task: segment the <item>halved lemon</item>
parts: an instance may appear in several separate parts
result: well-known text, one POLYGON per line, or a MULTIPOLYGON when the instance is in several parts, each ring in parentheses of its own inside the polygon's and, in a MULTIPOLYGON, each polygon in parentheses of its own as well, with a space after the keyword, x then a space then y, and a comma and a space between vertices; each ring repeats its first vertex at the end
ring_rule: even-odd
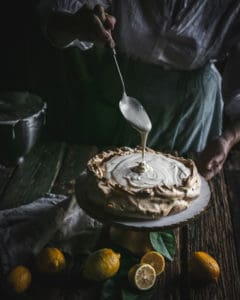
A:
POLYGON ((163 272, 165 268, 165 260, 164 258, 159 252, 155 251, 149 251, 142 257, 140 262, 143 263, 149 264, 155 269, 156 273, 157 276, 163 272))
POLYGON ((155 284, 156 278, 156 274, 155 269, 149 264, 141 263, 135 265, 129 270, 128 275, 129 282, 138 289, 141 290, 147 290, 151 288, 155 284))

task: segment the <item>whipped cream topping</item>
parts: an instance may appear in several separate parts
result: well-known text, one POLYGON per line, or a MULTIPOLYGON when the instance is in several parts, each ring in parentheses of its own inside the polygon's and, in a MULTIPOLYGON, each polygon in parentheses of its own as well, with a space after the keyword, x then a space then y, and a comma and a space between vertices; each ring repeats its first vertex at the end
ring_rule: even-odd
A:
POLYGON ((160 153, 151 153, 147 152, 145 155, 145 162, 146 166, 144 172, 138 172, 139 163, 141 163, 142 159, 141 153, 131 153, 127 155, 116 156, 112 158, 106 162, 106 175, 105 173, 106 178, 115 180, 119 185, 126 187, 130 186, 141 189, 144 188, 151 188, 155 186, 165 186, 169 187, 174 186, 182 186, 184 179, 187 179, 191 175, 191 170, 182 163, 169 157, 165 156, 160 153))
POLYGON ((145 219, 153 219, 172 214, 177 213, 187 208, 190 201, 199 196, 201 184, 200 178, 198 175, 196 166, 192 160, 181 157, 177 157, 147 148, 145 154, 145 162, 142 162, 142 148, 137 148, 133 149, 125 147, 121 147, 104 151, 94 156, 88 163, 88 177, 87 192, 90 200, 96 204, 103 207, 105 211, 113 215, 127 217, 145 219))

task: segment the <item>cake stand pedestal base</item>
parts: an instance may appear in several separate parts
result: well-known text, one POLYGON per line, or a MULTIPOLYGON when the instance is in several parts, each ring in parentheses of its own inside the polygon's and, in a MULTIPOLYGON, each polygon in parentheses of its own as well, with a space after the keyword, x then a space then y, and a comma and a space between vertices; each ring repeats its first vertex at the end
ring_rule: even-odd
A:
POLYGON ((149 238, 149 232, 147 231, 137 231, 123 228, 114 226, 110 226, 109 233, 110 239, 116 244, 128 250, 134 254, 140 256, 141 256, 147 252, 147 251, 152 250, 151 244, 149 238))

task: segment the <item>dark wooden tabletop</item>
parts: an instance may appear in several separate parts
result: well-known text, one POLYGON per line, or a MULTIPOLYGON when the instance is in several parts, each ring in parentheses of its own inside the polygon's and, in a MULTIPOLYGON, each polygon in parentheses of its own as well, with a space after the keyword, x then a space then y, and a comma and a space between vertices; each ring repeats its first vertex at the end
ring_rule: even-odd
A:
MULTIPOLYGON (((177 251, 173 262, 167 262, 166 270, 159 280, 152 299, 175 299, 231 300, 240 299, 240 222, 240 150, 232 151, 225 165, 224 171, 214 178, 210 183, 212 194, 210 206, 206 212, 187 225, 175 229, 177 245, 177 251), (192 286, 188 271, 188 261, 193 251, 203 250, 212 255, 219 263, 221 270, 221 275, 217 284, 212 284, 202 287, 196 287, 192 286)), ((8 166, 0 165, 0 209, 10 208, 31 202, 48 192, 70 195, 74 193, 74 181, 84 169, 89 158, 98 151, 96 147, 83 145, 72 145, 54 142, 39 142, 26 157, 24 163, 19 166, 8 166)), ((84 287, 71 289, 60 286, 47 287, 40 285, 25 295, 24 299, 46 299, 68 300, 99 299, 99 288, 84 287)))

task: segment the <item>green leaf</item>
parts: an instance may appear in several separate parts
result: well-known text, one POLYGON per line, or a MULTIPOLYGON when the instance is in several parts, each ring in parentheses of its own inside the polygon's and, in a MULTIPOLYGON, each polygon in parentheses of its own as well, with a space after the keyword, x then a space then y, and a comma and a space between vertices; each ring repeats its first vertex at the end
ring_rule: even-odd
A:
POLYGON ((123 276, 127 277, 128 272, 131 267, 135 264, 140 260, 132 255, 126 255, 121 254, 120 269, 117 274, 118 277, 122 277, 123 276))
POLYGON ((101 300, 112 300, 119 299, 119 295, 123 287, 128 285, 128 281, 127 276, 129 270, 131 266, 138 262, 138 259, 129 252, 125 251, 115 251, 121 253, 121 259, 120 268, 117 274, 113 277, 107 280, 103 283, 101 294, 101 300))
POLYGON ((127 290, 123 289, 122 291, 121 289, 121 296, 122 298, 120 299, 125 300, 137 300, 138 298, 138 294, 134 294, 131 292, 127 290))
POLYGON ((114 279, 109 279, 104 282, 102 287, 101 296, 100 300, 111 300, 116 298, 116 283, 114 279))
POLYGON ((152 246, 153 247, 155 251, 157 251, 171 261, 172 261, 175 254, 176 249, 175 248, 176 245, 174 233, 171 231, 166 231, 162 232, 150 232, 150 235, 149 235, 152 246))
POLYGON ((122 289, 121 292, 121 299, 124 300, 148 300, 152 299, 154 291, 153 289, 149 291, 140 291, 142 292, 135 291, 131 291, 126 289, 122 289))

